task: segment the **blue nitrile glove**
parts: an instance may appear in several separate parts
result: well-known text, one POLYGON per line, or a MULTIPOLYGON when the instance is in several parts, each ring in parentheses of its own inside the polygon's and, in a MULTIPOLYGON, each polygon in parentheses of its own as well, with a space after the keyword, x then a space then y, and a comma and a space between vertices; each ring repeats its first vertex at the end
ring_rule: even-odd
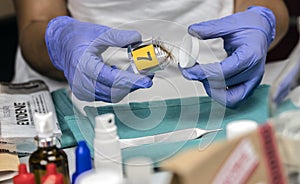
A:
POLYGON ((79 100, 91 101, 98 100, 108 102, 117 102, 121 100, 129 93, 140 88, 148 88, 152 86, 152 79, 143 75, 138 75, 128 71, 120 70, 115 67, 112 67, 104 63, 101 54, 109 47, 123 47, 141 41, 141 36, 137 31, 119 30, 110 28, 105 26, 78 21, 70 17, 64 16, 63 16, 52 19, 49 23, 46 32, 45 37, 49 55, 52 62, 55 67, 63 71, 74 94, 79 100))
POLYGON ((229 107, 236 107, 241 102, 251 95, 260 83, 264 73, 264 66, 268 48, 275 36, 275 16, 269 9, 257 6, 251 6, 246 11, 237 13, 223 18, 191 25, 188 30, 190 34, 199 38, 200 39, 208 39, 221 37, 224 41, 224 48, 229 56, 223 60, 224 61, 208 64, 197 64, 190 68, 184 69, 180 68, 185 78, 194 80, 198 80, 202 82, 206 90, 207 94, 220 103, 229 107))

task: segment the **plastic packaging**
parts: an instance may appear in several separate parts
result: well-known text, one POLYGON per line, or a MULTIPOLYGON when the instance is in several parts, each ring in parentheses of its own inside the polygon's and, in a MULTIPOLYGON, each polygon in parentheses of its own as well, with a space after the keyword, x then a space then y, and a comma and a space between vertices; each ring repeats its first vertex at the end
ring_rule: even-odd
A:
POLYGON ((34 119, 32 114, 35 112, 42 113, 46 113, 51 112, 55 115, 53 117, 55 122, 53 131, 56 137, 59 139, 62 133, 59 126, 55 113, 55 109, 50 92, 47 85, 43 81, 39 80, 34 80, 24 83, 9 83, 1 82, 0 85, 0 140, 10 143, 13 143, 17 145, 17 151, 20 156, 31 153, 35 150, 35 146, 33 138, 36 132, 34 119))
POLYGON ((87 171, 92 169, 92 162, 91 158, 90 151, 85 141, 80 141, 79 140, 78 145, 75 151, 76 159, 76 170, 72 177, 72 184, 76 183, 76 178, 81 174, 87 171))
POLYGON ((281 155, 283 164, 286 170, 287 175, 290 183, 300 183, 300 161, 299 157, 300 153, 300 126, 299 122, 300 116, 300 110, 289 110, 291 111, 286 111, 282 113, 277 116, 270 119, 270 120, 275 128, 277 141, 281 155))
POLYGON ((13 183, 16 184, 35 184, 35 181, 34 174, 30 173, 27 172, 27 168, 26 164, 19 164, 19 174, 14 177, 13 179, 13 183))
POLYGON ((56 138, 53 133, 53 114, 50 112, 46 114, 37 114, 39 113, 34 114, 36 125, 37 136, 35 138, 37 145, 38 149, 30 155, 29 162, 30 172, 34 173, 37 184, 41 183, 41 178, 46 172, 46 168, 47 164, 52 163, 56 164, 57 171, 62 174, 63 174, 64 178, 64 183, 69 184, 70 182, 69 175, 68 160, 67 156, 64 151, 56 146, 56 138))
POLYGON ((53 163, 49 163, 51 164, 47 164, 46 173, 47 174, 42 177, 42 184, 63 184, 64 182, 63 175, 57 172, 56 167, 57 166, 53 163))
POLYGON ((106 170, 109 170, 113 172, 117 173, 117 177, 121 179, 123 178, 122 164, 121 151, 120 145, 119 138, 117 134, 117 128, 115 124, 114 114, 110 113, 101 115, 95 117, 95 127, 94 150, 94 162, 95 168, 97 172, 102 172, 106 170))
POLYGON ((166 67, 168 66, 168 65, 174 58, 170 50, 163 44, 162 40, 158 39, 151 38, 142 42, 141 44, 135 45, 134 46, 130 45, 127 47, 128 56, 131 62, 131 66, 134 72, 147 75, 148 74, 152 74, 157 71, 162 70, 166 67))

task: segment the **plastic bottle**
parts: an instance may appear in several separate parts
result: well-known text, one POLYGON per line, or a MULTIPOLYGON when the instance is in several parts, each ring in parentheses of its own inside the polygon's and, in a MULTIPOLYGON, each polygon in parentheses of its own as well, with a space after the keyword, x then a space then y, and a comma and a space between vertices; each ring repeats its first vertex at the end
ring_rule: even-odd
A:
POLYGON ((124 184, 124 183, 123 179, 120 179, 117 173, 111 170, 103 170, 100 172, 96 170, 90 170, 78 176, 78 177, 76 180, 75 184, 124 184))
POLYGON ((96 116, 95 121, 95 127, 94 150, 94 163, 95 169, 86 172, 80 175, 76 180, 75 184, 96 184, 100 183, 111 184, 120 184, 124 183, 123 176, 121 153, 119 138, 117 134, 117 129, 115 125, 114 114, 109 113, 102 115, 96 116))
POLYGON ((19 169, 19 174, 14 177, 13 179, 13 183, 16 184, 35 184, 35 181, 34 174, 30 173, 27 172, 27 168, 26 164, 19 164, 18 171, 19 169))
POLYGON ((29 164, 30 172, 34 173, 35 177, 35 180, 37 184, 41 183, 41 179, 43 175, 45 175, 46 171, 46 167, 48 163, 55 163, 58 172, 64 175, 64 184, 70 184, 69 174, 68 161, 67 156, 64 151, 56 146, 56 138, 53 133, 54 122, 53 119, 53 114, 50 112, 46 114, 41 114, 35 113, 34 116, 36 125, 37 135, 34 140, 36 140, 38 149, 30 155, 29 164))
POLYGON ((92 162, 91 158, 90 151, 85 141, 80 141, 79 140, 78 145, 75 151, 76 159, 76 170, 72 177, 72 184, 74 184, 76 180, 77 177, 81 174, 87 171, 92 169, 92 162))
POLYGON ((114 114, 110 113, 101 115, 95 117, 95 125, 94 152, 94 164, 97 171, 106 170, 112 170, 118 174, 120 178, 123 178, 121 151, 120 145, 119 138, 117 134, 117 128, 115 124, 114 114))
POLYGON ((57 173, 56 166, 54 163, 49 163, 51 164, 47 164, 47 166, 46 171, 47 169, 46 176, 45 174, 42 178, 42 184, 63 184, 64 182, 63 175, 61 173, 57 173))
POLYGON ((148 158, 144 157, 134 157, 127 160, 126 161, 125 167, 125 171, 127 178, 127 184, 151 184, 152 175, 153 173, 153 169, 152 160, 148 158))

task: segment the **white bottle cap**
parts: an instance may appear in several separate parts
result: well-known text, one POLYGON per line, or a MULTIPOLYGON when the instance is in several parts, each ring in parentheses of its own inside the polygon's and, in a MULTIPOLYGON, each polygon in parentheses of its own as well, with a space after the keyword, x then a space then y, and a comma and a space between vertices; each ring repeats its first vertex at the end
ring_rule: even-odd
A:
POLYGON ((98 154, 102 156, 107 158, 114 157, 119 154, 120 150, 120 147, 119 138, 117 134, 117 128, 115 124, 114 115, 115 114, 109 113, 107 114, 99 115, 95 117, 95 130, 94 147, 94 151, 98 154))
POLYGON ((116 137, 117 136, 116 131, 115 121, 114 114, 110 113, 106 113, 108 114, 99 115, 95 117, 95 138, 97 137, 98 140, 104 140, 102 141, 108 140, 108 141, 116 137))
POLYGON ((234 121, 227 124, 226 129, 227 139, 232 139, 240 136, 252 131, 256 129, 258 125, 256 124, 258 123, 252 120, 236 120, 238 121, 234 121))
POLYGON ((35 126, 37 133, 38 137, 43 138, 47 138, 53 135, 54 123, 54 119, 52 111, 47 113, 34 113, 34 120, 35 126))
POLYGON ((115 127, 114 114, 112 113, 106 113, 108 114, 99 115, 95 117, 95 129, 101 130, 105 130, 110 129, 115 127))
POLYGON ((181 68, 188 68, 194 66, 197 61, 197 60, 199 53, 199 42, 198 38, 192 36, 188 34, 184 36, 184 37, 179 50, 179 57, 178 55, 179 63, 181 68))

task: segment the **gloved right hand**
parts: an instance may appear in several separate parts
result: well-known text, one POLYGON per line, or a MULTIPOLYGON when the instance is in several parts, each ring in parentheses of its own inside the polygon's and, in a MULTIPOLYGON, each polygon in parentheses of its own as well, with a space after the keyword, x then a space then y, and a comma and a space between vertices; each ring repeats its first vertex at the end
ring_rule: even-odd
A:
POLYGON ((247 10, 230 15, 222 18, 194 24, 189 27, 189 33, 194 36, 201 39, 205 39, 222 38, 224 42, 224 48, 228 55, 229 56, 220 62, 216 62, 207 64, 197 64, 190 68, 180 69, 184 77, 191 80, 197 80, 202 82, 208 95, 210 96, 218 102, 230 108, 234 108, 251 96, 259 85, 263 77, 266 57, 268 49, 275 36, 276 21, 275 16, 271 10, 267 8, 259 6, 250 6, 247 10))
POLYGON ((61 16, 51 20, 47 27, 45 35, 46 44, 51 61, 55 67, 64 72, 72 91, 77 98, 81 100, 90 101, 98 100, 108 102, 117 102, 121 100, 129 93, 140 88, 148 88, 152 86, 152 79, 143 75, 138 75, 128 71, 120 70, 115 67, 112 67, 104 63, 101 54, 109 47, 123 47, 141 41, 141 35, 135 31, 113 29, 105 26, 83 22, 79 21, 67 16, 61 16))

